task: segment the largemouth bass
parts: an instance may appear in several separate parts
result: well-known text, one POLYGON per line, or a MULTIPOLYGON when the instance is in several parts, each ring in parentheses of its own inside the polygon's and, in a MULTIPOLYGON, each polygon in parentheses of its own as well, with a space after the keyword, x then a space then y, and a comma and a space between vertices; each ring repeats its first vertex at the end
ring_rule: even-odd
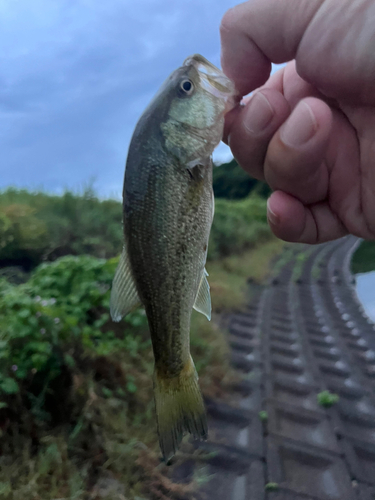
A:
POLYGON ((130 144, 126 166, 123 194, 123 211, 125 244, 113 283, 111 295, 111 314, 114 321, 118 321, 137 306, 144 305, 149 324, 155 361, 154 378, 154 390, 160 447, 165 461, 169 460, 175 453, 184 433, 188 430, 195 438, 206 439, 207 431, 205 409, 198 383, 198 377, 190 354, 189 343, 190 319, 193 307, 211 319, 211 301, 205 266, 208 242, 214 209, 212 185, 212 152, 222 138, 225 112, 232 106, 234 86, 223 73, 199 54, 186 59, 182 66, 172 73, 162 86, 139 120, 130 144))

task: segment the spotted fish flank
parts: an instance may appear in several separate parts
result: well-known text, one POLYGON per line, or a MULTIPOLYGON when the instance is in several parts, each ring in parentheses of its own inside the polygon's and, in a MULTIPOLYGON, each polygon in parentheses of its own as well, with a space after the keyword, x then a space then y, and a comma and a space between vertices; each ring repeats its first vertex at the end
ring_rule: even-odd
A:
POLYGON ((225 113, 230 108, 234 92, 233 85, 224 74, 199 54, 187 58, 183 65, 171 74, 142 115, 134 132, 127 157, 123 195, 123 208, 125 245, 112 287, 111 302, 111 317, 116 321, 140 304, 144 305, 149 324, 155 360, 154 387, 159 439, 164 459, 168 461, 175 452, 185 431, 198 438, 207 438, 207 426, 204 406, 198 383, 198 377, 190 354, 189 343, 190 318, 193 307, 210 319, 211 305, 208 281, 205 269, 208 241, 213 215, 212 168, 211 153, 222 137, 225 113))

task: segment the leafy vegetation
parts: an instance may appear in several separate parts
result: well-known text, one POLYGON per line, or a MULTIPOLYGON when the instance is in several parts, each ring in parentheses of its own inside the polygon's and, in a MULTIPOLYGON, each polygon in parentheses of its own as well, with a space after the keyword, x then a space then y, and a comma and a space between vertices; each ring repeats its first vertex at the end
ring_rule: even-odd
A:
MULTIPOLYGON (((22 266, 23 270, 29 270, 46 261, 52 261, 61 256, 89 254, 99 258, 114 258, 121 250, 123 241, 122 226, 122 210, 120 201, 110 200, 100 201, 89 187, 81 196, 66 191, 62 197, 40 193, 32 193, 22 190, 9 189, 0 194, 0 266, 12 266, 16 283, 23 279, 16 266, 22 266)), ((216 200, 215 215, 210 241, 208 258, 212 260, 232 254, 238 254, 271 236, 266 219, 266 200, 255 195, 239 201, 232 201, 224 199, 216 200)))
MULTIPOLYGON (((171 492, 174 499, 185 498, 207 479, 205 458, 186 441, 174 467, 193 454, 200 464, 189 484, 178 484, 171 481, 172 469, 160 465, 152 393, 153 357, 145 313, 140 309, 119 323, 112 323, 108 313, 110 287, 122 244, 121 205, 118 201, 99 201, 89 189, 81 196, 66 192, 62 197, 9 189, 0 195, 0 265, 7 265, 0 271, 0 452, 0 495, 4 500, 74 498, 101 498, 107 490, 107 498, 163 498, 171 492)), ((268 271, 269 261, 280 251, 282 243, 271 237, 266 225, 265 201, 256 195, 239 201, 217 200, 215 220, 210 243, 208 268, 214 314, 242 307, 246 298, 247 278, 259 283, 268 271)), ((229 365, 228 347, 224 335, 215 323, 194 312, 191 329, 191 349, 204 395, 213 398, 231 397, 229 389, 237 377, 229 365)))
POLYGON ((268 482, 265 486, 265 490, 269 492, 273 492, 278 490, 279 488, 279 487, 278 483, 274 482, 268 482))
MULTIPOLYGON (((0 472, 0 487, 16 496, 33 495, 37 498, 78 497, 98 475, 98 468, 112 477, 120 477, 130 497, 141 494, 147 482, 155 480, 154 466, 159 462, 152 393, 153 355, 144 311, 139 310, 129 315, 119 324, 112 323, 108 316, 109 290, 118 258, 107 261, 89 256, 66 256, 52 263, 39 265, 27 283, 16 286, 0 280, 0 355, 2 362, 0 373, 0 421, 3 434, 2 444, 3 462, 0 472), (65 476, 70 479, 67 483, 61 480, 65 476), (20 462, 24 473, 19 474, 20 462)), ((201 385, 206 394, 215 397, 223 395, 233 378, 226 358, 227 348, 224 337, 202 316, 194 315, 191 344, 197 368, 201 375, 201 385)), ((154 483, 156 489, 162 486, 154 483)))
POLYGON ((318 404, 326 408, 328 408, 332 406, 338 402, 339 400, 339 396, 327 390, 324 390, 317 395, 317 398, 318 404))
POLYGON ((215 198, 224 198, 232 200, 246 198, 251 192, 262 197, 268 197, 271 191, 268 185, 249 176, 238 164, 234 158, 229 162, 215 167, 213 171, 213 185, 215 198))
POLYGON ((302 251, 298 252, 296 256, 295 257, 295 263, 293 268, 292 277, 293 281, 298 282, 301 278, 305 263, 310 256, 314 251, 314 246, 309 246, 311 247, 306 248, 302 251))
POLYGON ((268 420, 268 412, 263 410, 258 413, 259 419, 263 422, 267 422, 268 420))
MULTIPOLYGON (((62 372, 67 366, 73 367, 75 363, 74 356, 76 349, 86 348, 96 355, 106 354, 119 348, 131 349, 131 338, 127 337, 119 339, 107 331, 104 339, 100 329, 109 320, 108 312, 98 313, 108 309, 108 292, 117 259, 108 262, 99 260, 89 256, 74 257, 68 256, 53 263, 41 265, 26 284, 15 287, 4 281, 0 282, 1 297, 0 308, 0 357, 2 361, 2 369, 0 373, 0 394, 9 395, 20 392, 19 383, 23 383, 27 390, 31 387, 38 391, 34 396, 39 399, 42 394, 48 393, 49 386, 62 372)), ((138 313, 129 316, 126 321, 134 326, 147 323, 138 313)))
POLYGON ((248 281, 256 285, 262 283, 265 278, 270 271, 270 264, 276 255, 280 253, 283 247, 284 243, 279 240, 271 237, 271 239, 260 245, 247 250, 237 256, 236 254, 217 260, 208 262, 207 266, 213 306, 217 312, 227 312, 242 308, 249 299, 249 290, 248 281))
POLYGON ((270 238, 270 231, 267 223, 266 212, 266 200, 256 196, 252 196, 239 201, 231 201, 223 199, 216 200, 215 205, 215 213, 214 220, 211 232, 208 253, 208 259, 210 260, 235 254, 240 254, 245 250, 270 238))
POLYGON ((50 195, 42 192, 31 192, 10 188, 0 194, 0 265, 21 265, 27 269, 31 269, 43 261, 54 260, 59 257, 70 254, 75 255, 90 254, 100 258, 107 258, 115 256, 121 248, 123 239, 122 230, 122 215, 121 204, 114 200, 99 200, 91 188, 87 188, 82 195, 66 192, 61 196, 50 195))
POLYGON ((358 248, 354 254, 351 263, 351 269, 354 274, 370 272, 375 270, 375 241, 363 241, 358 248))

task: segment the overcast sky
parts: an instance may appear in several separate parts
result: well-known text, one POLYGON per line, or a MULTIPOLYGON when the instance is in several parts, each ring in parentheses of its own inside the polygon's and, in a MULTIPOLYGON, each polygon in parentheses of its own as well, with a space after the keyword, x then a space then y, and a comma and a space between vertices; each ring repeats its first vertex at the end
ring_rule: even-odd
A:
MULTIPOLYGON (((220 62, 219 27, 221 18, 225 10, 239 2, 230 0, 105 0, 0 0, 0 189, 12 185, 60 192, 66 187, 77 189, 93 178, 96 190, 103 196, 121 196, 125 160, 131 135, 138 118, 162 82, 188 55, 199 52, 218 66, 220 62)), ((231 156, 222 145, 215 157, 224 161, 231 156)))

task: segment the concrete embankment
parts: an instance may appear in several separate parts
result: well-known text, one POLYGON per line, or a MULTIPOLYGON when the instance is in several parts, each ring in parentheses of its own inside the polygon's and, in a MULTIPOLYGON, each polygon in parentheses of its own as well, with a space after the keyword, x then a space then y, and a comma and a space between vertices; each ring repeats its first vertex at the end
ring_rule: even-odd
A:
POLYGON ((244 381, 234 388, 237 397, 234 405, 223 405, 208 402, 210 440, 205 446, 211 453, 208 459, 211 479, 202 489, 208 499, 259 500, 374 500, 375 494, 375 326, 367 319, 356 297, 353 278, 349 268, 350 258, 358 243, 357 239, 349 237, 315 247, 299 246, 288 248, 275 265, 275 272, 266 285, 252 290, 253 298, 244 312, 231 315, 228 321, 229 339, 232 349, 232 362, 239 371, 245 374, 244 381))

